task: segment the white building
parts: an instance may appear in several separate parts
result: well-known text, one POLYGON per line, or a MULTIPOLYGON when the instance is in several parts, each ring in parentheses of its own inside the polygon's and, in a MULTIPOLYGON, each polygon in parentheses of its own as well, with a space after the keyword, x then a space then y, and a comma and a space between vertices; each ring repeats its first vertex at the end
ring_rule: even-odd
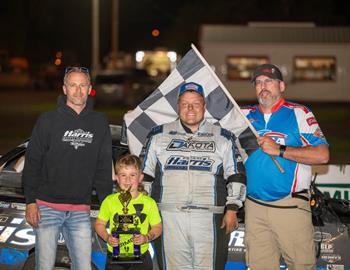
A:
POLYGON ((236 100, 250 100, 255 99, 255 93, 250 82, 251 73, 257 65, 268 62, 275 64, 280 67, 285 79, 287 86, 285 97, 292 100, 323 101, 350 101, 350 27, 317 27, 312 23, 251 23, 246 26, 222 25, 202 25, 199 39, 201 52, 210 65, 214 67, 217 74, 236 100))

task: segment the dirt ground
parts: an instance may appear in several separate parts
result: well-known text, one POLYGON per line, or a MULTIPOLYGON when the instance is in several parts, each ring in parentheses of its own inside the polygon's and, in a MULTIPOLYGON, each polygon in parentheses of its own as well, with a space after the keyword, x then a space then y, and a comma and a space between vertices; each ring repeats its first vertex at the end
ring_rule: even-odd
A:
MULTIPOLYGON (((55 107, 57 98, 61 90, 54 91, 4 90, 0 90, 0 155, 19 144, 29 137, 34 124, 40 113, 55 107)), ((330 145, 331 157, 331 163, 336 164, 350 164, 350 103, 313 103, 301 102, 305 105, 309 106, 313 111, 330 145)), ((111 124, 121 124, 122 120, 122 115, 126 112, 127 108, 97 108, 97 110, 105 112, 111 124)))

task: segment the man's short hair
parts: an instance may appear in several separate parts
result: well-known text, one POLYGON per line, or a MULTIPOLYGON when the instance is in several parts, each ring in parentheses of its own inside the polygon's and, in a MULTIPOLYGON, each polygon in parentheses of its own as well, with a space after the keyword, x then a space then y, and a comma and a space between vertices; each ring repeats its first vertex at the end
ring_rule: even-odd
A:
POLYGON ((67 79, 69 75, 70 74, 74 72, 81 73, 85 74, 88 80, 90 85, 91 85, 91 79, 89 71, 89 69, 85 67, 79 67, 73 66, 75 67, 66 67, 65 72, 65 74, 63 80, 64 84, 66 84, 67 79))

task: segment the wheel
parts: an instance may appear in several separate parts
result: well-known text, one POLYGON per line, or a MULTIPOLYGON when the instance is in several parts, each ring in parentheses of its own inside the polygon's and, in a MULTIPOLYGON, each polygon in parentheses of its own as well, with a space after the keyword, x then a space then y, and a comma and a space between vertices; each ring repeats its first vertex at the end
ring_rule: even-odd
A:
MULTIPOLYGON (((56 256, 56 258, 54 270, 66 270, 70 269, 71 261, 68 252, 67 248, 63 246, 58 246, 56 256)), ((34 270, 35 268, 35 252, 32 252, 28 257, 25 263, 22 268, 22 270, 34 270)), ((91 270, 98 270, 94 264, 92 262, 91 266, 91 270)))

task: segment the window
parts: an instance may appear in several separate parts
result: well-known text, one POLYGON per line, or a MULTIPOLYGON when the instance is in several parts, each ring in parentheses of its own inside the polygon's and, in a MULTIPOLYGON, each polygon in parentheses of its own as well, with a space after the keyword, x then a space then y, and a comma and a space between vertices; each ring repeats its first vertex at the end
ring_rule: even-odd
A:
POLYGON ((269 62, 269 58, 266 56, 229 56, 226 58, 227 68, 227 79, 230 80, 250 80, 251 77, 253 72, 257 66, 269 62))
POLYGON ((336 58, 329 56, 296 56, 294 59, 294 80, 297 81, 335 81, 336 77, 336 58))

